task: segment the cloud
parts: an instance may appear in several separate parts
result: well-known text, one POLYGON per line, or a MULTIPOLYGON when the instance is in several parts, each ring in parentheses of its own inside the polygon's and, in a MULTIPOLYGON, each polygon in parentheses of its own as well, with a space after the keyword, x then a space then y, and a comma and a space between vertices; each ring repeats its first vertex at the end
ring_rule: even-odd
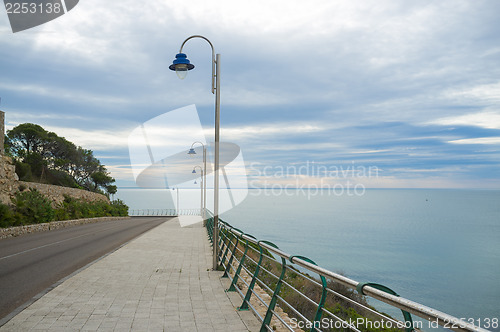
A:
POLYGON ((500 82, 489 84, 483 84, 476 86, 469 87, 457 90, 452 90, 445 93, 445 95, 447 98, 455 100, 461 103, 467 102, 470 103, 476 103, 481 104, 486 106, 493 105, 498 105, 500 102, 500 82))
POLYGON ((279 122, 281 123, 255 125, 251 126, 234 126, 223 128, 222 133, 229 138, 228 139, 237 141, 244 138, 259 139, 264 139, 266 138, 287 135, 303 135, 309 133, 317 133, 328 129, 327 127, 314 123, 289 123, 279 122))
POLYGON ((191 40, 184 49, 196 67, 182 82, 167 68, 183 40, 190 35, 201 33, 210 39, 221 56, 221 139, 240 144, 247 160, 271 164, 291 164, 307 160, 327 163, 342 160, 383 166, 386 174, 379 184, 417 186, 435 183, 445 186, 479 181, 470 167, 475 162, 488 179, 498 176, 497 148, 500 126, 500 84, 498 18, 500 4, 492 1, 482 2, 465 1, 411 2, 383 0, 376 3, 344 1, 219 1, 210 3, 200 0, 181 3, 150 1, 139 4, 135 1, 106 2, 87 0, 66 15, 45 25, 17 34, 2 32, 0 95, 9 126, 26 122, 34 122, 102 155, 110 166, 123 166, 127 158, 127 137, 133 128, 165 112, 196 103, 206 138, 213 137, 213 96, 210 90, 210 46, 202 40, 191 40), (400 169, 408 169, 421 176, 411 180, 400 169))
POLYGON ((496 136, 498 137, 483 137, 466 139, 462 139, 449 141, 449 143, 456 144, 484 144, 488 145, 495 144, 500 144, 500 136, 496 136))
POLYGON ((90 93, 86 90, 80 91, 74 89, 70 89, 62 87, 49 87, 41 85, 29 84, 21 84, 13 82, 9 83, 0 83, 0 89, 13 91, 17 93, 44 98, 50 98, 59 99, 63 102, 68 101, 72 103, 84 103, 98 105, 102 106, 107 104, 111 104, 117 106, 123 105, 129 102, 126 98, 106 95, 102 95, 90 93))
POLYGON ((63 137, 79 146, 95 151, 112 151, 116 149, 122 149, 128 147, 128 136, 131 132, 127 130, 118 131, 114 130, 87 130, 75 128, 48 126, 43 126, 46 130, 54 132, 59 136, 63 137))
POLYGON ((476 126, 489 129, 500 129, 500 108, 497 112, 491 111, 487 111, 472 113, 465 114, 457 116, 450 117, 440 118, 427 122, 427 124, 430 124, 446 126, 476 126))

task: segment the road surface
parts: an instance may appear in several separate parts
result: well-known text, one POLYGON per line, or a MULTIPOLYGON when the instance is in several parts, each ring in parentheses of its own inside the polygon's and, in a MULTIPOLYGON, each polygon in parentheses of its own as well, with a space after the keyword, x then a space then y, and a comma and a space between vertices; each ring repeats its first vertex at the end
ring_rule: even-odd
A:
POLYGON ((20 306, 33 299, 33 297, 43 291, 48 289, 58 281, 100 257, 114 250, 130 240, 170 219, 169 217, 134 217, 130 219, 110 221, 82 225, 51 231, 30 234, 14 238, 0 240, 0 325, 6 316, 20 306))

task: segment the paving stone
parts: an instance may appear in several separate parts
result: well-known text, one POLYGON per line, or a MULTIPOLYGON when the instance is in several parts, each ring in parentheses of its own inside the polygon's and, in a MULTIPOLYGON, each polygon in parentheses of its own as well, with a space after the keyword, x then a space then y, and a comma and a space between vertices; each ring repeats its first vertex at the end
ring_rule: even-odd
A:
POLYGON ((211 271, 212 252, 205 229, 200 224, 182 228, 177 219, 172 219, 144 234, 68 279, 13 318, 0 328, 0 332, 9 331, 66 331, 71 330, 92 331, 257 331, 260 326, 257 319, 247 313, 240 315, 231 302, 226 291, 228 281, 220 279, 222 271, 211 271))

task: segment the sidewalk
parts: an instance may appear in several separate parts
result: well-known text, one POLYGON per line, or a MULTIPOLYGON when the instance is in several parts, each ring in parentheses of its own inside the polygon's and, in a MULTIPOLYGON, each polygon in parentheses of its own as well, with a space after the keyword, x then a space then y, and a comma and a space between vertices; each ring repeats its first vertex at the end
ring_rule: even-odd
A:
POLYGON ((61 284, 38 300, 1 327, 1 331, 106 331, 256 331, 260 326, 256 318, 249 312, 238 312, 231 303, 242 302, 237 294, 223 292, 227 285, 219 278, 223 273, 211 271, 212 260, 211 249, 206 232, 200 223, 180 228, 178 218, 168 221, 148 232, 66 280, 61 284))

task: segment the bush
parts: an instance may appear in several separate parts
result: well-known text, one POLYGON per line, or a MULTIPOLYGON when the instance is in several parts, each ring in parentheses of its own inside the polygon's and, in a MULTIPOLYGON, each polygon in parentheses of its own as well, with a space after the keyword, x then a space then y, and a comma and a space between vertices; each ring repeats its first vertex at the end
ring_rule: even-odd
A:
POLYGON ((7 205, 0 203, 0 227, 7 227, 16 226, 20 225, 19 220, 16 215, 14 211, 7 205))
POLYGON ((51 203, 46 197, 34 189, 17 193, 13 202, 15 207, 9 207, 8 205, 0 204, 0 227, 7 227, 46 222, 85 218, 89 218, 113 216, 128 216, 128 206, 122 201, 118 199, 113 201, 109 204, 103 201, 91 202, 76 199, 66 195, 64 201, 55 208, 52 208, 51 203))
POLYGON ((78 200, 66 195, 64 200, 56 210, 56 220, 78 219, 83 218, 89 218, 111 216, 128 216, 128 206, 124 204, 124 202, 118 199, 111 202, 111 204, 102 201, 94 202, 89 202, 78 200))
POLYGON ((52 221, 54 217, 55 212, 51 205, 51 202, 44 196, 35 189, 30 189, 32 190, 17 193, 14 203, 15 203, 15 211, 21 215, 26 222, 22 223, 42 223, 52 221))
POLYGON ((111 202, 112 210, 114 216, 128 216, 128 211, 129 207, 121 200, 120 199, 116 199, 111 202))

